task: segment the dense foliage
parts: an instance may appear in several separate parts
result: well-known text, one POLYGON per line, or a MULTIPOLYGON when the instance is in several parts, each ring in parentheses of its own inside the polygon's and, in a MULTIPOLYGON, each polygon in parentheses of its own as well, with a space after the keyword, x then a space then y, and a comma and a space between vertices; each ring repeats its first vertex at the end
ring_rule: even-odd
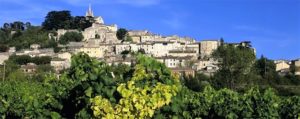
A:
POLYGON ((22 55, 16 56, 18 55, 13 55, 9 57, 9 61, 19 65, 26 65, 28 63, 34 63, 38 65, 49 64, 50 64, 51 58, 52 57, 47 56, 35 57, 31 57, 27 55, 22 55))
MULTIPOLYGON (((86 54, 82 53, 72 56, 72 67, 62 75, 59 80, 54 74, 44 72, 42 78, 38 79, 34 76, 27 76, 18 70, 13 71, 5 80, 0 82, 0 115, 4 118, 101 118, 199 118, 197 117, 206 118, 297 118, 300 113, 300 96, 279 97, 274 90, 270 89, 261 90, 257 87, 248 89, 244 92, 238 92, 225 88, 218 90, 211 87, 208 82, 202 81, 199 82, 195 81, 180 81, 178 76, 174 74, 164 65, 151 58, 140 55, 138 55, 136 64, 132 66, 122 65, 114 65, 110 66, 103 62, 100 62, 93 58, 91 58, 86 54), (198 84, 202 87, 190 86, 193 82, 198 84)), ((211 80, 203 75, 197 75, 204 80, 211 80)), ((38 70, 44 71, 48 67, 42 67, 38 70)), ((12 67, 14 66, 8 63, 12 67)))
POLYGON ((4 118, 56 118, 60 117, 59 113, 55 111, 58 110, 62 108, 62 105, 53 97, 55 92, 49 87, 43 83, 38 82, 34 81, 20 80, 16 80, 14 81, 9 81, 1 82, 0 85, 0 92, 1 90, 0 97, 0 115, 4 118))
POLYGON ((125 40, 126 36, 127 36, 128 32, 126 29, 122 28, 118 29, 118 30, 116 35, 119 40, 125 40))
MULTIPOLYGON (((53 32, 51 31, 45 31, 40 28, 42 27, 35 26, 31 26, 26 29, 22 31, 23 30, 4 29, 4 28, 0 30, 0 41, 1 47, 12 47, 16 47, 16 50, 19 50, 29 48, 31 44, 40 44, 42 48, 53 48, 57 46, 57 44, 54 39, 48 37, 48 33, 53 32)), ((4 48, 0 48, 2 49, 4 48)))
POLYGON ((66 29, 76 29, 83 30, 88 27, 89 27, 92 25, 92 21, 89 20, 82 16, 71 16, 71 15, 70 11, 62 10, 64 11, 50 11, 47 15, 45 19, 45 20, 42 25, 43 27, 43 29, 48 30, 66 29))
POLYGON ((174 76, 171 73, 163 64, 159 63, 153 59, 139 55, 137 64, 134 69, 133 77, 128 82, 120 84, 116 90, 121 94, 122 98, 120 99, 119 103, 113 106, 109 101, 101 96, 97 96, 92 99, 93 104, 91 108, 92 108, 95 116, 99 118, 103 117, 108 119, 117 118, 148 118, 153 116, 155 110, 161 107, 170 103, 173 96, 176 96, 176 94, 180 88, 179 85, 179 80, 174 76))
POLYGON ((22 31, 31 27, 31 23, 29 22, 23 23, 25 22, 18 21, 16 21, 12 23, 4 23, 3 25, 3 29, 6 30, 15 30, 13 31, 21 30, 22 31))
POLYGON ((66 33, 60 37, 59 42, 61 44, 68 44, 70 42, 78 42, 82 41, 83 37, 82 33, 72 32, 68 32, 66 33))
POLYGON ((166 106, 157 111, 156 112, 155 118, 218 118, 231 118, 229 119, 241 118, 297 118, 300 114, 300 105, 299 96, 287 97, 278 97, 270 88, 262 92, 257 88, 252 88, 246 92, 241 94, 231 90, 227 89, 215 90, 211 87, 207 85, 202 92, 195 92, 185 88, 175 97, 172 99, 172 103, 168 106, 166 106))
POLYGON ((213 53, 214 58, 219 59, 220 61, 219 65, 220 69, 218 71, 215 75, 217 83, 218 83, 218 87, 227 87, 231 89, 235 89, 236 87, 236 83, 245 80, 251 70, 252 65, 255 61, 255 55, 252 49, 246 47, 240 46, 226 45, 222 45, 213 53))
MULTIPOLYGON (((220 68, 212 77, 208 80, 204 78, 204 81, 208 81, 214 88, 220 89, 225 88, 229 88, 236 91, 242 91, 254 86, 258 85, 260 88, 264 89, 268 87, 271 87, 278 91, 280 95, 300 95, 299 89, 300 81, 300 77, 295 75, 291 72, 286 75, 279 75, 276 71, 276 67, 273 61, 263 56, 259 59, 255 59, 254 51, 248 46, 244 46, 241 44, 235 45, 222 43, 222 44, 213 54, 213 58, 218 59, 220 63, 218 64, 220 68)), ((196 76, 196 79, 203 80, 199 77, 196 76)))

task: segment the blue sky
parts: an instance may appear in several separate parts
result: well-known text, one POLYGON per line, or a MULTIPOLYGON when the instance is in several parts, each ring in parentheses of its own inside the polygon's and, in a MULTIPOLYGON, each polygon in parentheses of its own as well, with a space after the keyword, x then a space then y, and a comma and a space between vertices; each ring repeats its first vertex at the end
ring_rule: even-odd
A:
POLYGON ((70 10, 73 15, 84 15, 90 2, 96 16, 102 16, 107 24, 116 24, 120 27, 137 30, 147 29, 152 32, 164 35, 170 35, 177 34, 180 36, 188 36, 198 40, 215 39, 223 37, 226 42, 238 42, 246 40, 250 40, 256 49, 258 58, 262 54, 272 59, 293 59, 300 58, 300 0, 0 0, 0 23, 16 21, 28 21, 36 25, 40 25, 49 10, 70 10))

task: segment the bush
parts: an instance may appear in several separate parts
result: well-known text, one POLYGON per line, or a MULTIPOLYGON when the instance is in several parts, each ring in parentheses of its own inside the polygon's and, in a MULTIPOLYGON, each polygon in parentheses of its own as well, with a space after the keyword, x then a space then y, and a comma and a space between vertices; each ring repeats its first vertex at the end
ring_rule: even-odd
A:
POLYGON ((82 41, 83 37, 82 33, 74 32, 68 32, 66 33, 60 37, 59 42, 61 44, 68 44, 70 42, 78 42, 82 41))

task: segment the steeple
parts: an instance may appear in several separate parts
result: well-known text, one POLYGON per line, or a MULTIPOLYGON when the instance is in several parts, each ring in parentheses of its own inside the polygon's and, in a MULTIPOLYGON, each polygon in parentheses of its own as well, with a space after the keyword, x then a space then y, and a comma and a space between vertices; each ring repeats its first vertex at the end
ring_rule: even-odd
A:
POLYGON ((86 17, 94 17, 93 12, 91 6, 91 4, 89 4, 89 7, 87 12, 86 13, 86 17))

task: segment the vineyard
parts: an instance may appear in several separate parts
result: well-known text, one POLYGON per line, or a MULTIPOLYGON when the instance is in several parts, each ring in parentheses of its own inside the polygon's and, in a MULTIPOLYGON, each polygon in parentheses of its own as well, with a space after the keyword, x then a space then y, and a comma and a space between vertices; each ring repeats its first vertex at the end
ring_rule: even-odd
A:
POLYGON ((192 91, 181 79, 178 74, 174 74, 163 64, 149 57, 138 55, 136 64, 134 66, 120 65, 109 65, 92 58, 85 54, 80 53, 72 57, 71 68, 63 73, 59 80, 55 75, 50 73, 44 74, 44 80, 35 80, 31 78, 23 80, 17 80, 21 76, 12 76, 8 79, 0 82, 0 115, 2 119, 29 118, 50 118, 54 119, 67 118, 104 118, 108 119, 131 118, 129 119, 138 118, 142 119, 147 118, 155 118, 159 119, 170 118, 178 119, 185 118, 189 119, 200 118, 208 119, 211 118, 227 118, 231 119, 244 118, 280 118, 285 119, 292 118, 299 118, 300 114, 300 96, 280 96, 271 88, 262 89, 258 87, 254 86, 243 92, 239 92, 225 88, 219 89, 214 88, 210 84, 202 85, 200 91, 192 91))

